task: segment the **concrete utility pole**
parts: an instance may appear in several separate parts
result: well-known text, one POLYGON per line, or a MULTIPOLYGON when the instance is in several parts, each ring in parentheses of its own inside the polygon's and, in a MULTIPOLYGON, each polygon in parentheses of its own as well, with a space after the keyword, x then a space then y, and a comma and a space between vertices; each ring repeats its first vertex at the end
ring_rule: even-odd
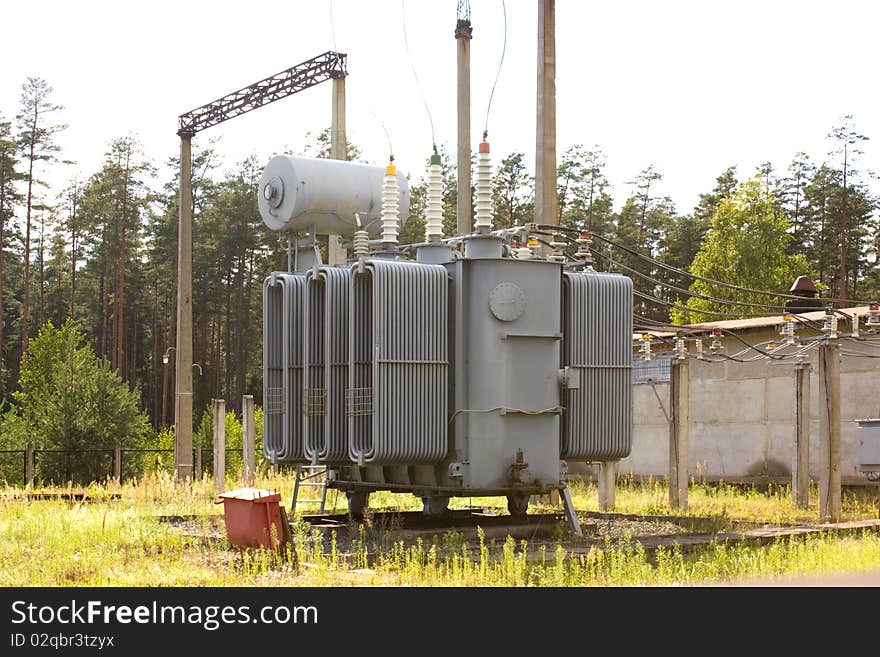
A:
POLYGON ((555 0, 538 0, 537 100, 535 209, 535 221, 540 224, 558 224, 557 178, 556 173, 556 102, 555 79, 555 0))
POLYGON ((175 479, 179 484, 192 478, 193 471, 192 456, 192 378, 192 221, 193 217, 191 135, 181 132, 180 171, 180 197, 179 201, 177 325, 175 354, 176 358, 175 427, 175 479))
POLYGON ((212 400, 213 436, 213 475, 215 490, 218 494, 225 491, 225 400, 219 399, 212 400))
MULTIPOLYGON (((332 83, 332 96, 330 158, 338 160, 347 160, 346 119, 345 71, 335 71, 331 73, 332 83)), ((342 246, 339 235, 329 234, 328 239, 328 261, 330 265, 336 265, 345 264, 347 257, 347 250, 342 246)))
POLYGON ((245 486, 252 487, 255 481, 255 406, 253 395, 244 395, 242 403, 243 454, 243 475, 245 486))
POLYGON ((794 454, 792 472, 792 491, 793 501, 798 507, 805 508, 809 506, 809 486, 810 482, 809 463, 810 411, 810 364, 804 364, 797 367, 794 372, 795 384, 795 410, 796 416, 794 442, 794 454))
POLYGON ((191 139, 200 131, 341 75, 345 77, 346 55, 329 51, 178 116, 178 134, 181 138, 179 227, 178 236, 178 270, 175 403, 175 443, 174 460, 175 480, 182 483, 193 478, 192 430, 192 224, 193 216, 191 139))
POLYGON ((687 360, 673 360, 671 364, 670 394, 671 406, 669 441, 669 498, 671 507, 683 510, 687 510, 688 498, 688 447, 689 399, 689 365, 687 360))
POLYGON ((841 518, 840 430, 840 363, 839 344, 834 341, 830 341, 820 348, 818 356, 818 368, 817 375, 819 387, 818 392, 819 403, 821 468, 820 473, 820 517, 822 521, 839 522, 841 518))
POLYGON ((619 461, 614 461, 602 462, 600 466, 598 484, 598 501, 600 511, 610 511, 614 509, 615 503, 615 495, 616 479, 619 468, 619 461))
POLYGON ((457 158, 457 235, 472 234, 471 159, 471 113, 470 90, 470 45, 472 37, 472 28, 469 18, 459 16, 456 23, 455 36, 457 43, 457 135, 458 139, 457 158))

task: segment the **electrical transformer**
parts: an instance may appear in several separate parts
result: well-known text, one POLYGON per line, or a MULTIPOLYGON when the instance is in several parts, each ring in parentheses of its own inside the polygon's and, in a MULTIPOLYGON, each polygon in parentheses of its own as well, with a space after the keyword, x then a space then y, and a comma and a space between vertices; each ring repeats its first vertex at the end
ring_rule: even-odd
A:
MULTIPOLYGON (((292 204, 283 199, 284 190, 321 189, 321 199, 297 214, 297 229, 309 238, 292 244, 291 272, 273 272, 264 281, 264 451, 270 462, 325 465, 331 486, 347 493, 351 512, 362 512, 372 491, 410 492, 422 498, 426 514, 442 514, 452 496, 506 496, 511 513, 524 514, 531 496, 562 489, 568 461, 612 461, 630 454, 632 429, 631 384, 632 282, 626 276, 594 272, 586 260, 567 261, 556 251, 529 244, 529 235, 542 233, 534 224, 495 232, 482 225, 474 234, 445 239, 431 233, 423 244, 396 245, 396 232, 383 220, 383 238, 373 240, 365 218, 377 201, 365 201, 367 181, 375 188, 383 173, 378 166, 347 170, 339 186, 308 180, 296 157, 271 162, 260 183, 261 212, 271 229, 289 224, 292 204), (354 256, 345 265, 324 265, 317 246, 318 222, 353 240, 354 256), (284 182, 284 175, 296 169, 300 177, 284 182), (335 211, 354 215, 330 217, 335 211), (280 218, 276 208, 287 208, 280 218)), ((384 172, 382 213, 407 215, 408 196, 392 183, 400 176, 390 165, 384 172)))

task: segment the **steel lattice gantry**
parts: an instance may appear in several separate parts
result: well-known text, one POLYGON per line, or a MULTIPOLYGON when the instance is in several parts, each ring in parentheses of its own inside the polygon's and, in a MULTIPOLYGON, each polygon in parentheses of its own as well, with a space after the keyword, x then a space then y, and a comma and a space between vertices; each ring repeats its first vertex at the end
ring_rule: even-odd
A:
POLYGON ((346 54, 328 51, 322 54, 245 87, 204 105, 180 115, 178 135, 192 136, 204 129, 210 127, 331 79, 346 76, 346 54))

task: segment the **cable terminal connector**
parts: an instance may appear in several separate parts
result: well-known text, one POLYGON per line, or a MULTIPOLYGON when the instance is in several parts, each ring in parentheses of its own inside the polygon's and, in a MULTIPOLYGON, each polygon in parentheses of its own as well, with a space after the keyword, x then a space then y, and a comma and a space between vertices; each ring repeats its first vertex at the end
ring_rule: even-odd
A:
POLYGON ((685 340, 681 333, 678 333, 674 341, 674 351, 676 360, 685 360, 687 356, 687 349, 686 345, 685 340))
POLYGON ((648 334, 641 335, 642 343, 640 351, 645 361, 652 361, 651 336, 648 334))
POLYGON ((781 326, 779 334, 784 340, 785 344, 789 345, 793 345, 796 343, 795 330, 795 325, 791 315, 785 314, 783 317, 784 322, 781 326))
POLYGON ((829 339, 837 339, 838 337, 837 327, 838 321, 836 316, 831 308, 826 310, 826 318, 821 330, 829 339))
POLYGON ((592 236, 588 233, 581 233, 575 241, 578 245, 578 249, 575 255, 576 258, 584 261, 586 267, 591 269, 593 264, 593 257, 590 249, 592 242, 592 236))
POLYGON ((724 347, 720 339, 724 333, 719 329, 715 329, 712 333, 713 339, 710 345, 710 351, 714 354, 718 352, 723 351, 724 347))

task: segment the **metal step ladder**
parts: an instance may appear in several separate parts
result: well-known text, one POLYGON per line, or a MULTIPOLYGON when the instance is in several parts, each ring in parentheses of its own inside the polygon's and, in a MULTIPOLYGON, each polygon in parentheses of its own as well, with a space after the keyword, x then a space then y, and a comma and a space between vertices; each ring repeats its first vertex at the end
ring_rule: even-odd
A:
POLYGON ((290 511, 291 516, 295 515, 297 503, 320 503, 319 513, 324 515, 327 492, 327 482, 326 478, 327 468, 324 466, 317 466, 297 464, 294 488, 291 504, 290 511), (301 488, 312 490, 311 497, 299 498, 301 488), (317 497, 318 493, 319 488, 321 497, 317 497))

